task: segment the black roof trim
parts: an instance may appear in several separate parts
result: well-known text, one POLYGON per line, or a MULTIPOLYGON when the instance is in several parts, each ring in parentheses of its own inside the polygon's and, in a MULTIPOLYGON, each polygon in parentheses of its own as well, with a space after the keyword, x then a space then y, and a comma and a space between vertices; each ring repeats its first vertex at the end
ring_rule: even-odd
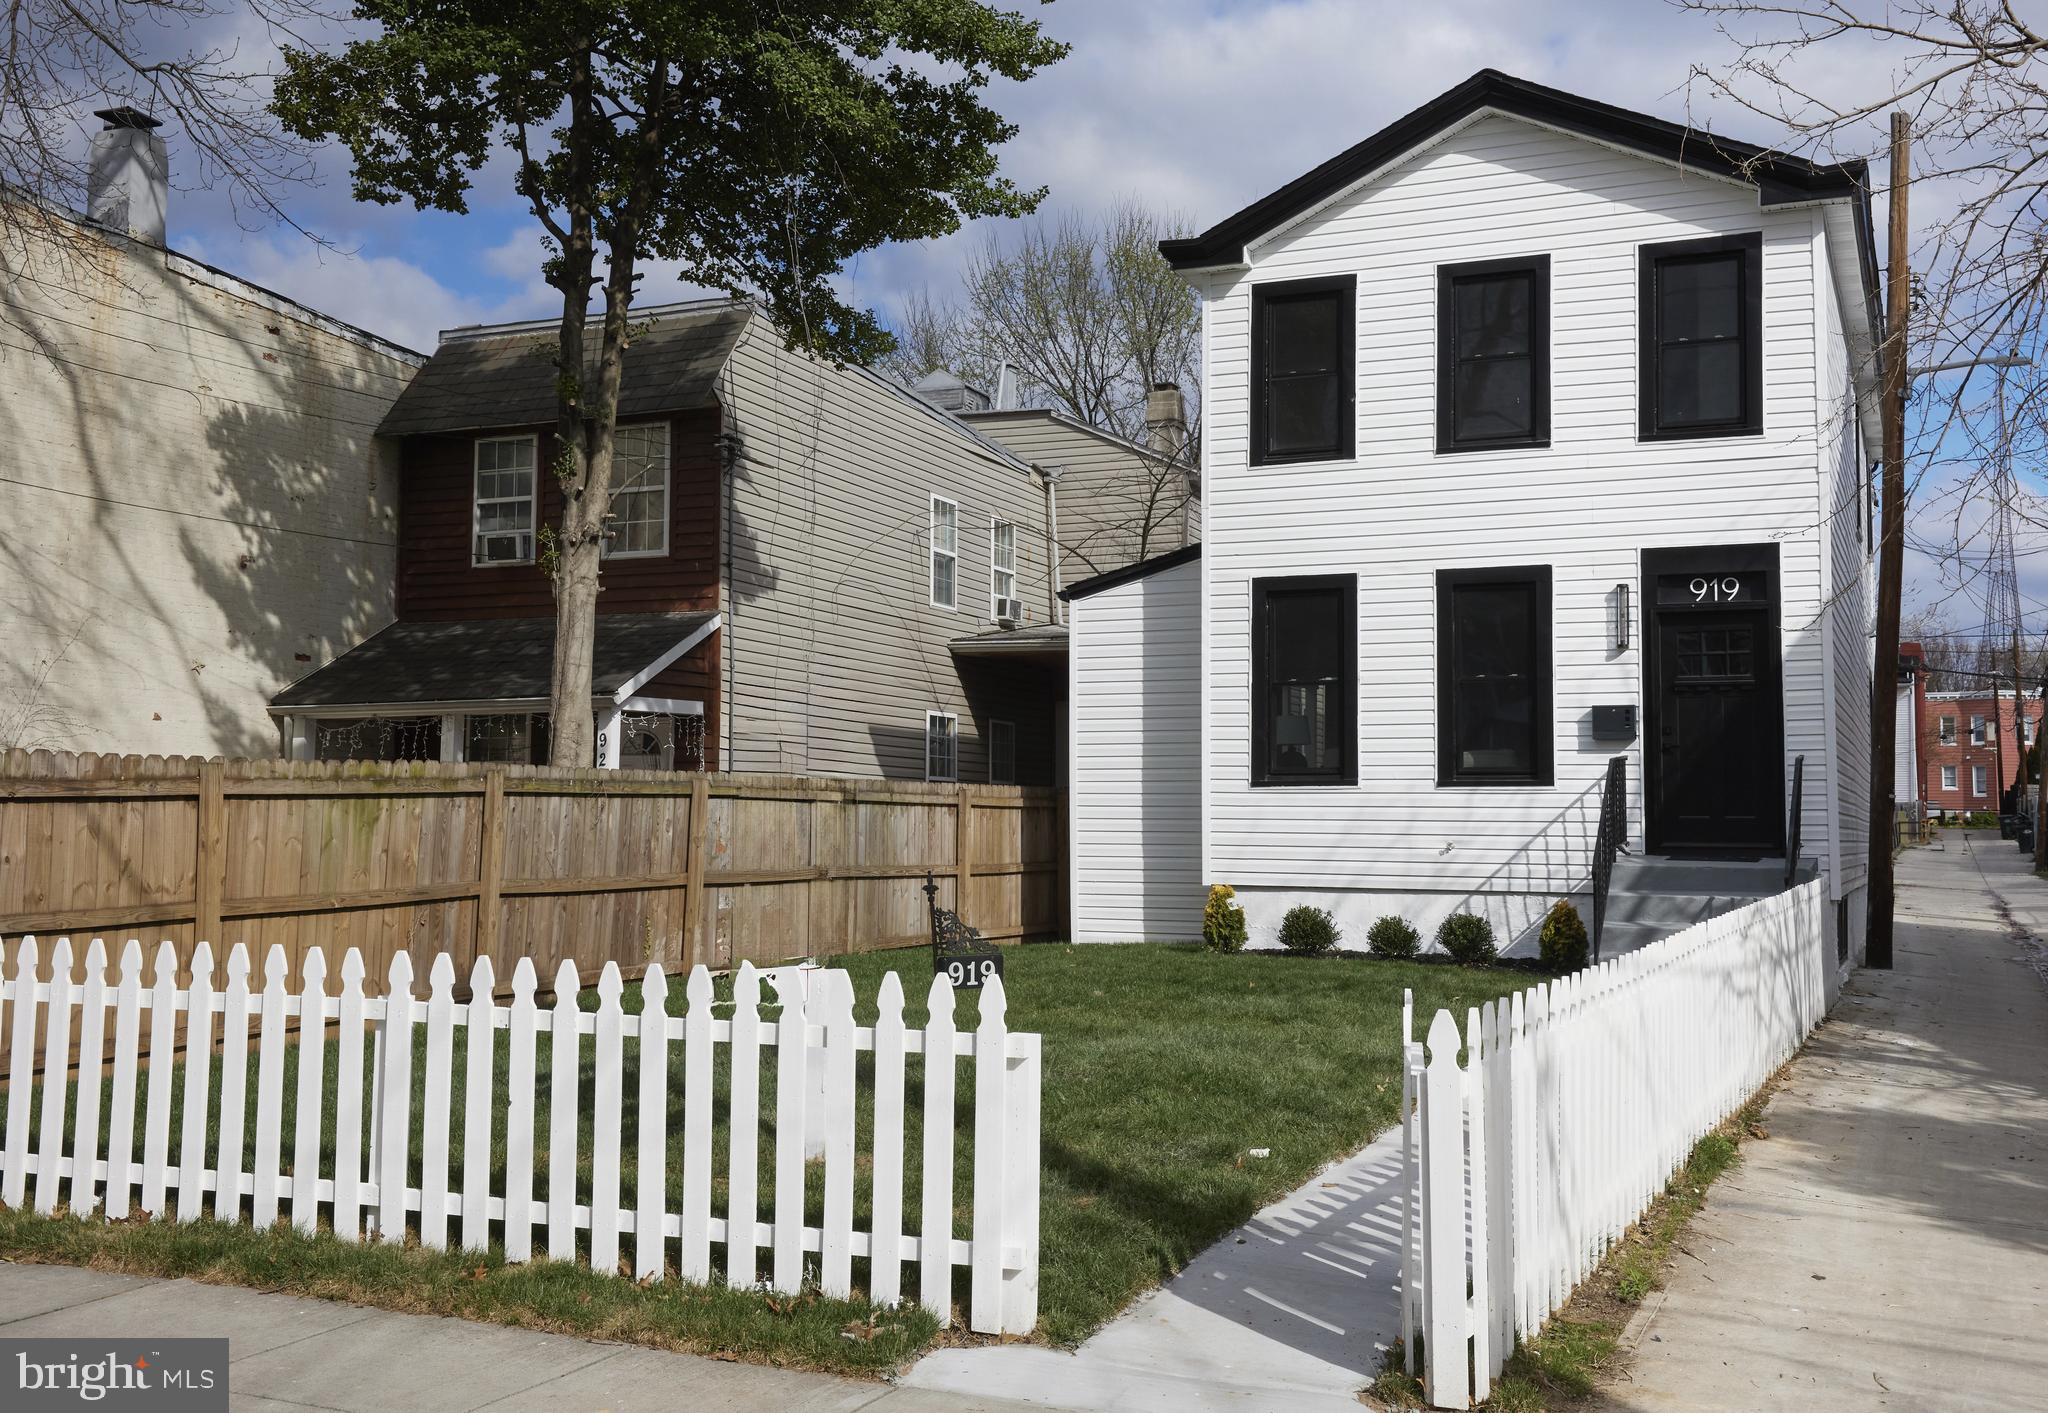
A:
POLYGON ((1199 559, 1203 546, 1198 542, 1179 549, 1143 560, 1124 567, 1080 581, 1058 593, 1061 600, 1071 602, 1199 559))
POLYGON ((1243 263, 1245 245, 1285 224, 1477 111, 1490 108, 1702 170, 1755 183, 1764 206, 1827 198, 1852 198, 1868 211, 1867 171, 1861 159, 1826 166, 1617 107, 1486 69, 1359 143, 1196 236, 1161 241, 1159 249, 1174 269, 1191 269, 1243 263))

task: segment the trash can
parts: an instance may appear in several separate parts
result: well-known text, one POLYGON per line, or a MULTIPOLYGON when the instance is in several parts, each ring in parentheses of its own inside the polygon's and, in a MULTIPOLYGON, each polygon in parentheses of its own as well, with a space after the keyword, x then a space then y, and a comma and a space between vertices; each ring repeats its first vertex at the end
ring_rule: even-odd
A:
POLYGON ((2000 838, 2005 839, 2012 839, 2016 837, 2019 825, 2019 817, 2009 813, 2002 813, 1999 818, 2000 838))
POLYGON ((2035 839, 2035 822, 2029 817, 2021 816, 2018 820, 2015 836, 2021 851, 2029 855, 2033 854, 2035 839))

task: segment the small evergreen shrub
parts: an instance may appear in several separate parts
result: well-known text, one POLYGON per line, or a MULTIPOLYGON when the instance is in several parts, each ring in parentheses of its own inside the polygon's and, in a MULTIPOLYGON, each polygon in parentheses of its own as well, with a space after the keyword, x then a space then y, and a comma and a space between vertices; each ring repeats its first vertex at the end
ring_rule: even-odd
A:
POLYGON ((1460 965, 1477 965, 1492 961, 1498 956, 1493 927, 1484 917, 1468 912, 1460 912, 1447 917, 1440 926, 1435 937, 1436 945, 1460 965))
POLYGON ((1421 939, 1415 928, 1397 915, 1382 916, 1373 924, 1367 935, 1369 949, 1376 956, 1401 959, 1412 958, 1418 954, 1421 939))
POLYGON ((1539 931, 1539 945, 1541 960, 1547 969, 1559 975, 1585 968, 1589 955, 1589 939, 1586 927, 1575 906, 1568 900, 1559 900, 1548 913, 1539 931))
POLYGON ((1329 910, 1306 905, 1291 908, 1284 917, 1279 932, 1279 940, 1290 953, 1311 956, 1324 954, 1335 947, 1342 934, 1329 910))
POLYGON ((1234 889, 1225 884, 1215 884, 1209 891, 1204 913, 1203 935, 1206 945, 1212 950, 1228 953, 1241 952, 1245 946, 1247 938, 1245 918, 1241 908, 1235 901, 1234 889))

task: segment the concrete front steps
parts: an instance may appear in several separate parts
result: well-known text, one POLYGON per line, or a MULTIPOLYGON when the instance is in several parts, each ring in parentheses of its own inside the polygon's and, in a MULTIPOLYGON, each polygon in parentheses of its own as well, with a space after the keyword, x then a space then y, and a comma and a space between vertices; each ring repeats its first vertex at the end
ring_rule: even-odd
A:
MULTIPOLYGON (((1661 855, 1623 855, 1616 860, 1612 874, 1601 946, 1603 959, 1631 951, 1707 919, 1785 890, 1783 857, 1771 857, 1745 862, 1704 859, 1676 859, 1661 855)), ((1803 882, 1815 876, 1817 864, 1803 860, 1794 882, 1803 882)))

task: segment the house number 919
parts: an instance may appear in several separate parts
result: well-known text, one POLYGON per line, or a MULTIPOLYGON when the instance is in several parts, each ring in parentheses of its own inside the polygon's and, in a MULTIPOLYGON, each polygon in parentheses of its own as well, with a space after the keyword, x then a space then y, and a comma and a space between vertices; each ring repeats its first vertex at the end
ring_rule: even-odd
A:
POLYGON ((1739 597, 1741 586, 1739 578, 1732 576, 1712 578, 1702 576, 1693 578, 1688 585, 1696 603, 1718 603, 1735 601, 1739 597))
POLYGON ((950 960, 946 962, 945 969, 951 983, 957 987, 982 987, 988 981, 1000 975, 1000 969, 994 959, 972 959, 968 960, 950 960))

